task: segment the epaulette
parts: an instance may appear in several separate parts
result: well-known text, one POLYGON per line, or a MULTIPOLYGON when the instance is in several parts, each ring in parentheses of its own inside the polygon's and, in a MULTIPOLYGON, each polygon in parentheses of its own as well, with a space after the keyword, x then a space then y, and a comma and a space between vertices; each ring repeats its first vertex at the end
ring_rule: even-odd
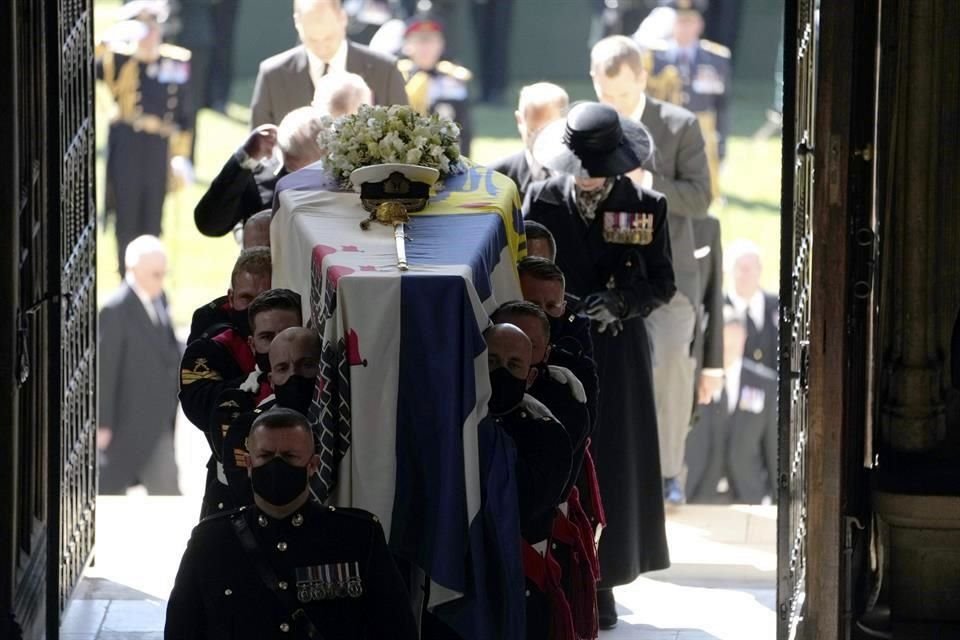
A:
POLYGON ((184 62, 190 61, 192 54, 191 50, 172 44, 165 43, 160 45, 159 50, 160 55, 165 57, 184 62))
POLYGON ((370 523, 379 523, 379 519, 372 513, 363 509, 323 505, 317 501, 318 504, 329 513, 336 514, 361 520, 370 523))
POLYGON ((756 375, 763 378, 774 381, 778 379, 777 372, 762 364, 749 359, 744 359, 742 363, 743 368, 750 371, 756 375))
POLYGON ((469 82, 473 76, 471 71, 467 68, 449 61, 444 60, 437 63, 436 67, 438 72, 452 77, 463 82, 469 82))
POLYGON ((250 506, 243 506, 238 508, 209 515, 203 518, 195 527, 196 528, 208 523, 217 521, 225 518, 232 519, 237 516, 242 515, 250 506))
POLYGON ((731 56, 731 52, 729 48, 719 43, 704 39, 700 39, 700 47, 704 50, 717 56, 729 59, 731 56))

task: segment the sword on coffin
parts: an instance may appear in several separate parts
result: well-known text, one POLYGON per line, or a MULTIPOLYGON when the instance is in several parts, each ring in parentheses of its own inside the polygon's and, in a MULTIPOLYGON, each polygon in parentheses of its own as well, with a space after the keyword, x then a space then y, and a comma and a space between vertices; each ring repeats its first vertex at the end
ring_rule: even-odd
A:
POLYGON ((397 266, 402 271, 408 270, 406 250, 406 225, 410 220, 409 213, 422 210, 428 202, 431 187, 439 177, 439 171, 428 167, 402 164, 382 164, 359 168, 350 174, 350 179, 355 187, 359 187, 362 206, 372 215, 360 224, 362 230, 368 230, 373 222, 393 227, 397 258, 397 266))

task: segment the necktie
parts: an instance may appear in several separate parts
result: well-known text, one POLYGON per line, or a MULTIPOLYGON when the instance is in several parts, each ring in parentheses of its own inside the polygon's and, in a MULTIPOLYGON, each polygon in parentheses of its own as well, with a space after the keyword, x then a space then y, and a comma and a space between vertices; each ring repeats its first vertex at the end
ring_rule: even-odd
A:
POLYGON ((155 298, 152 302, 155 313, 154 321, 156 325, 164 327, 169 325, 169 319, 161 298, 155 298))

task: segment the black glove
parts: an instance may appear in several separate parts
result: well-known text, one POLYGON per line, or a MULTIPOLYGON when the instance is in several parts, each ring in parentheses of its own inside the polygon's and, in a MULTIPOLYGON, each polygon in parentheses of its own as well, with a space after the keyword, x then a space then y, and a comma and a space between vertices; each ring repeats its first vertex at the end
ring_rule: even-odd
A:
POLYGON ((625 302, 622 296, 614 290, 609 290, 591 294, 583 300, 583 309, 586 316, 598 324, 598 333, 604 333, 609 330, 612 336, 617 336, 622 329, 622 319, 626 310, 625 302))

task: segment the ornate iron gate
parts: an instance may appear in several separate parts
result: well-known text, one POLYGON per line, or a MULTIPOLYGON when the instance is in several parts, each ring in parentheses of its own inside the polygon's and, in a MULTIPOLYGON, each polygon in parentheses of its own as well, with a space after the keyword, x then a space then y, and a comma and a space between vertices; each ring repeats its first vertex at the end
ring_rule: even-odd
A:
POLYGON ((7 213, 0 232, 0 276, 5 297, 0 315, 0 353, 12 356, 0 368, 12 385, 4 391, 1 415, 10 428, 0 431, 0 448, 10 452, 1 461, 11 467, 8 474, 0 473, 0 546, 0 627, 2 637, 58 637, 60 616, 90 557, 94 543, 96 398, 95 392, 96 334, 93 80, 91 0, 9 0, 0 6, 0 36, 13 43, 0 60, 3 77, 0 86, 7 98, 0 122, 6 149, 0 156, 0 170, 11 189, 0 189, 0 202, 7 213))
POLYGON ((786 4, 784 40, 784 86, 781 256, 780 351, 779 539, 778 544, 778 640, 794 640, 803 616, 806 594, 806 580, 808 391, 813 194, 818 33, 816 0, 789 0, 786 4))

